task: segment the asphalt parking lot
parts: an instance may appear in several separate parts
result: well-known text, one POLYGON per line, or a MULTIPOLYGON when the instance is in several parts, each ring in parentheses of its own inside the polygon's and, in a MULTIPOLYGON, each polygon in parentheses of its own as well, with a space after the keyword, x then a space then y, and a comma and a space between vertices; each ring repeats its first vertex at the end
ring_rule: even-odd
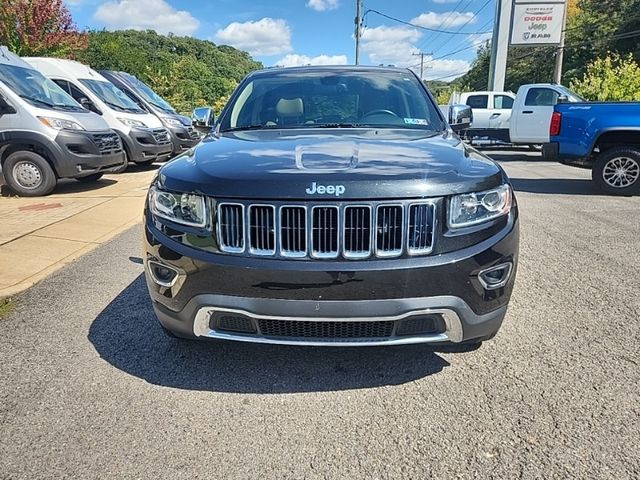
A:
POLYGON ((15 308, 0 320, 0 478, 532 478, 640 478, 640 372, 638 351, 640 326, 640 198, 604 197, 593 190, 588 171, 541 161, 535 153, 488 152, 501 162, 513 179, 521 209, 521 253, 517 283, 506 322, 497 337, 473 352, 453 353, 420 346, 355 349, 325 349, 177 342, 164 336, 153 317, 142 275, 139 227, 135 227, 83 257, 15 299, 15 308))

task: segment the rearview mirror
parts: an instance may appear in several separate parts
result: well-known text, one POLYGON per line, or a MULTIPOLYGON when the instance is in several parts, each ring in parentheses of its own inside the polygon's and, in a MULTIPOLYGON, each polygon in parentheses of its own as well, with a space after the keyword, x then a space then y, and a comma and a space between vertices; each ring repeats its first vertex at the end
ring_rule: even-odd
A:
POLYGON ((202 131, 209 131, 213 126, 215 122, 215 117, 213 108, 209 107, 199 107, 194 109, 192 113, 192 122, 193 126, 202 131))
POLYGON ((459 104, 449 106, 449 116, 448 121, 452 129, 456 132, 467 129, 471 126, 473 118, 472 110, 470 106, 459 104))

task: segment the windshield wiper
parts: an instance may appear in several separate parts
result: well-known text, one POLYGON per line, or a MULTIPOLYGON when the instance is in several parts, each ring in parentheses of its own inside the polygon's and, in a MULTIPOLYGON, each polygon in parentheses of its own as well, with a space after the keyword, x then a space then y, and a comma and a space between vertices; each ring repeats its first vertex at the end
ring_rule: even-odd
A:
POLYGON ((83 110, 82 107, 73 105, 53 103, 43 100, 25 95, 20 95, 21 98, 25 99, 34 103, 40 104, 52 109, 59 109, 75 111, 79 111, 83 110))
POLYGON ((109 106, 117 110, 122 111, 134 113, 139 113, 143 112, 143 111, 137 108, 128 107, 124 107, 120 105, 107 101, 103 99, 103 102, 109 106))
POLYGON ((248 125, 236 127, 228 128, 220 131, 223 132, 230 132, 248 130, 252 130, 267 129, 275 127, 275 124, 274 126, 270 126, 259 124, 251 124, 253 125, 248 125))
POLYGON ((305 127, 316 128, 355 128, 363 126, 363 124, 351 123, 326 123, 322 124, 305 124, 305 127))

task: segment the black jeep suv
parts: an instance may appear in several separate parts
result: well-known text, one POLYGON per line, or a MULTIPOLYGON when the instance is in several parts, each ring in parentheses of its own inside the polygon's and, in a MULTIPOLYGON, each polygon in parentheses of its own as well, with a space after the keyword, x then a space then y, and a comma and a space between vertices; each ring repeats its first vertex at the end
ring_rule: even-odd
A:
POLYGON ((212 133, 200 145, 162 166, 150 189, 145 210, 146 276, 155 312, 169 335, 280 344, 345 346, 453 342, 477 343, 495 336, 504 318, 514 283, 518 250, 518 214, 515 198, 505 172, 496 163, 461 142, 451 130, 427 89, 410 70, 382 67, 303 67, 257 71, 244 78, 220 116, 212 133))

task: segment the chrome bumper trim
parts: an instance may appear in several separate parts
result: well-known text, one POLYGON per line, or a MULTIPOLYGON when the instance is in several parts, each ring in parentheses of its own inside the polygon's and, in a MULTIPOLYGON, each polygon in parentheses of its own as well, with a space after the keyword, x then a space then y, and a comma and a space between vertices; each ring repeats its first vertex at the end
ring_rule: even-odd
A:
POLYGON ((244 310, 214 307, 201 307, 197 312, 193 324, 193 332, 196 337, 203 337, 215 339, 240 341, 244 342, 283 345, 345 347, 364 346, 399 345, 413 344, 451 342, 458 343, 463 340, 463 328, 459 315, 452 309, 425 309, 412 311, 394 316, 366 317, 345 317, 341 318, 329 317, 297 317, 266 315, 255 314, 244 310), (256 319, 267 319, 287 321, 345 321, 356 322, 379 321, 394 321, 417 315, 441 314, 445 322, 445 332, 437 334, 400 337, 391 337, 384 339, 342 340, 338 339, 325 341, 300 339, 281 339, 270 337, 255 336, 220 332, 209 328, 210 316, 215 312, 223 312, 242 315, 256 319))

